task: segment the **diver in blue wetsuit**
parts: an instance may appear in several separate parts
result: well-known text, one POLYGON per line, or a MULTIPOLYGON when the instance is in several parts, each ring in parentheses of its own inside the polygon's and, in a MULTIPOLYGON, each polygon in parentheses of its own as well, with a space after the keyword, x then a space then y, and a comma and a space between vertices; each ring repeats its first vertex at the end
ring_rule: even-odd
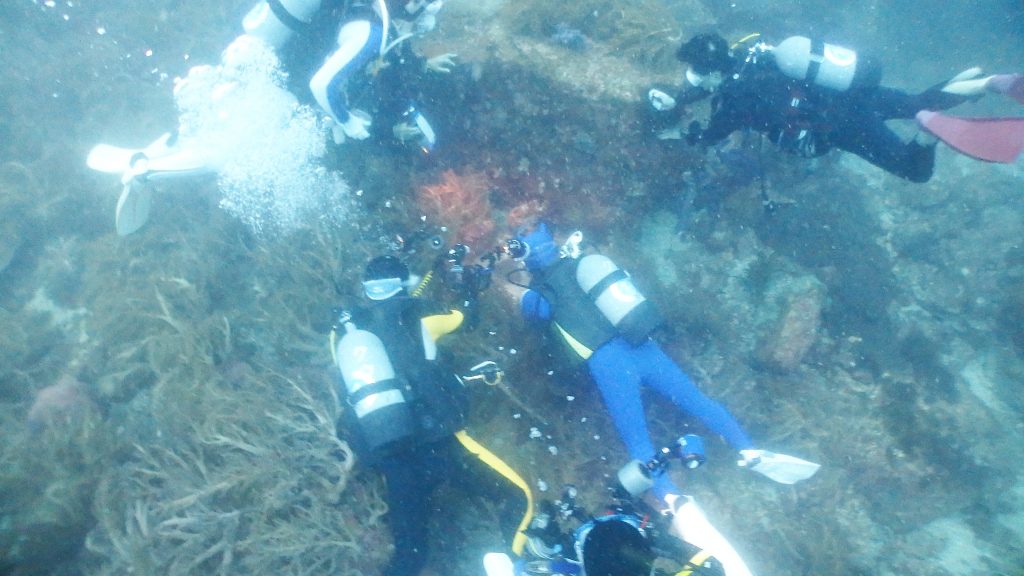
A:
MULTIPOLYGON (((584 361, 600 392, 617 430, 632 458, 646 462, 656 454, 646 425, 640 389, 646 386, 666 397, 680 409, 696 417, 741 453, 740 463, 783 483, 792 483, 814 474, 818 465, 794 458, 755 449, 752 441, 734 417, 720 404, 704 395, 693 382, 649 335, 661 321, 653 305, 638 292, 628 275, 605 256, 599 254, 581 255, 578 232, 562 248, 556 244, 546 225, 542 223, 529 233, 521 233, 506 245, 509 254, 523 261, 531 275, 531 282, 521 301, 521 312, 528 321, 548 324, 555 337, 572 357, 584 361)), ((653 491, 661 499, 682 493, 665 474, 656 479, 653 491)))

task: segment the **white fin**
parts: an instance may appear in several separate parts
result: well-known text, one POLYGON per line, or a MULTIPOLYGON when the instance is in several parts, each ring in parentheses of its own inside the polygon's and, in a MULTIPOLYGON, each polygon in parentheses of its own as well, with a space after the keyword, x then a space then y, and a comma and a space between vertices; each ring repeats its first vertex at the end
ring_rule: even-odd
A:
POLYGON ((993 76, 980 77, 983 70, 979 67, 973 67, 959 73, 955 76, 941 89, 943 92, 966 96, 972 96, 984 93, 986 90, 986 85, 993 76))
POLYGON ((741 452, 745 458, 738 463, 781 484, 793 484, 811 477, 821 468, 818 464, 788 455, 758 450, 745 450, 741 452))
POLYGON ((115 222, 117 233, 121 236, 126 236, 136 231, 143 226, 148 219, 151 205, 151 190, 140 181, 132 180, 125 184, 116 209, 115 222))
POLYGON ((969 68, 959 73, 950 79, 948 83, 952 83, 967 80, 974 79, 982 74, 982 69, 976 66, 975 67, 969 68))
POLYGON ((123 148, 105 144, 100 144, 91 149, 87 157, 87 164, 89 168, 97 171, 119 175, 125 172, 130 164, 131 158, 140 152, 140 150, 123 148))
POLYGON ((126 148, 105 144, 98 144, 91 149, 87 157, 87 164, 91 169, 105 173, 122 174, 130 169, 133 160, 140 154, 153 158, 166 155, 172 149, 166 145, 171 137, 171 133, 164 133, 144 149, 126 148))
POLYGON ((692 497, 669 495, 665 500, 675 511, 672 523, 678 536, 687 542, 713 555, 722 565, 727 576, 752 576, 752 572, 732 545, 709 521, 692 497), (682 497, 686 501, 677 507, 674 500, 682 497))

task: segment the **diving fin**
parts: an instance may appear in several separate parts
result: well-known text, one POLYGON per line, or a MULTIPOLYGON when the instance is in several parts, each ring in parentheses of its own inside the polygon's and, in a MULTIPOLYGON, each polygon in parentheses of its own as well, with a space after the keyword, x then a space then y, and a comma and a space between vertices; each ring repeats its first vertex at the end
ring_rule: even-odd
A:
POLYGON ((147 156, 144 175, 145 180, 158 180, 209 173, 215 171, 210 158, 194 148, 180 148, 161 156, 147 156))
POLYGON ((943 92, 965 96, 974 96, 982 94, 987 91, 1003 94, 1009 96, 1018 102, 1024 104, 1024 74, 999 74, 982 77, 961 77, 965 73, 961 73, 942 88, 943 92))
POLYGON ((999 75, 990 76, 987 80, 986 86, 989 90, 1009 96, 1018 102, 1024 105, 1024 74, 1001 74, 999 75))
POLYGON ((925 130, 934 135, 952 148, 964 154, 983 161, 1009 164, 1015 162, 1024 149, 1024 117, 967 118, 951 116, 928 110, 922 110, 916 114, 917 123, 925 130))
POLYGON ((122 183, 132 178, 151 180, 206 173, 215 171, 213 160, 209 154, 204 154, 194 147, 183 147, 179 145, 177 134, 166 132, 145 148, 141 149, 124 148, 105 144, 96 145, 90 151, 87 157, 87 165, 96 171, 122 175, 122 183))
POLYGON ((723 566, 726 576, 752 576, 752 572, 732 545, 710 522, 692 497, 684 495, 680 496, 670 494, 665 497, 666 502, 673 511, 672 526, 680 538, 710 554, 723 566))
POLYGON ((940 90, 943 92, 965 96, 973 96, 981 94, 986 91, 986 84, 990 77, 979 78, 983 70, 979 67, 973 67, 961 72, 945 83, 940 90))
POLYGON ((165 133, 144 149, 124 148, 106 144, 98 144, 91 149, 87 157, 87 164, 91 169, 105 173, 122 174, 128 171, 140 154, 149 158, 165 156, 172 147, 168 144, 172 138, 172 133, 165 133))
POLYGON ((820 469, 821 465, 792 456, 761 450, 743 450, 740 455, 744 458, 737 463, 782 484, 792 484, 810 478, 820 469))
POLYGON ((148 219, 151 206, 151 189, 142 182, 136 179, 130 179, 125 183, 117 205, 115 219, 116 228, 118 235, 125 236, 134 232, 143 226, 148 219))

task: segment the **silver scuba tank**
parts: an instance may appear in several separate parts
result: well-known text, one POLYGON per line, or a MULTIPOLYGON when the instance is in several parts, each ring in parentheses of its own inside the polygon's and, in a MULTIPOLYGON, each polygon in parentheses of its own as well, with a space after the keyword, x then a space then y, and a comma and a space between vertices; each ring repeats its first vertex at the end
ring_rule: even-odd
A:
POLYGON ((371 332, 359 329, 349 321, 345 326, 346 333, 336 345, 335 356, 345 387, 344 399, 351 408, 370 450, 378 448, 411 435, 415 429, 412 411, 395 376, 395 372, 382 341, 371 332))
POLYGON ((576 271, 576 278, 579 285, 590 297, 604 316, 628 342, 634 345, 642 343, 648 335, 661 321, 656 309, 639 291, 628 274, 622 270, 608 257, 598 254, 591 254, 580 259, 576 271))
POLYGON ((859 57, 857 53, 850 49, 801 36, 793 36, 784 40, 771 50, 777 67, 788 77, 838 91, 845 91, 853 87, 862 87, 878 85, 882 70, 873 60, 859 57))
POLYGON ((280 49, 298 29, 310 23, 314 15, 320 8, 321 0, 262 0, 247 13, 243 20, 243 28, 247 34, 261 39, 276 49, 280 49))

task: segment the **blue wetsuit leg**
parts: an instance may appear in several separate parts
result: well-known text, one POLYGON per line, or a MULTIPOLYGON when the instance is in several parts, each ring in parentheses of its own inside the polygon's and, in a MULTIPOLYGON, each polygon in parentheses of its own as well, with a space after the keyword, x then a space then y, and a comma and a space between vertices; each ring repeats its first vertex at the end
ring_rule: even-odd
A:
POLYGON ((702 421, 708 429, 724 437, 729 444, 737 450, 752 449, 752 442, 738 422, 725 407, 703 394, 692 381, 670 357, 652 339, 633 349, 634 358, 644 384, 670 399, 680 409, 702 421))
MULTIPOLYGON (((656 454, 647 428, 640 390, 643 371, 635 354, 635 349, 622 339, 617 336, 597 349, 587 361, 588 368, 603 398, 607 410, 631 458, 647 462, 656 454)), ((683 494, 665 474, 657 479, 653 489, 656 495, 662 498, 668 493, 683 494)))

